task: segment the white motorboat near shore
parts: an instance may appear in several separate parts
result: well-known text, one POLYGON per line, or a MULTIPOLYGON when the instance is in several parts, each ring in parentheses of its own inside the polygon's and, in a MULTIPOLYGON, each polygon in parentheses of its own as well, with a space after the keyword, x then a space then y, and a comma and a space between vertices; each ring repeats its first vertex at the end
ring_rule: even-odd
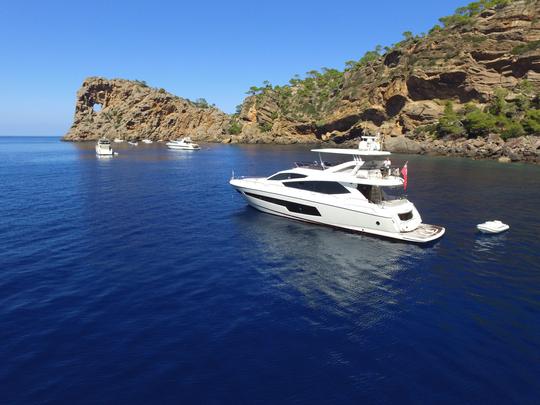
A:
POLYGON ((503 232, 509 229, 509 225, 505 224, 499 220, 494 220, 492 221, 487 221, 483 223, 477 225, 477 228, 480 232, 488 234, 494 234, 503 232))
POLYGON ((114 141, 116 143, 123 143, 124 141, 124 140, 119 138, 115 138, 114 141))
POLYGON ((96 155, 101 156, 113 156, 118 153, 114 152, 112 148, 111 143, 108 139, 104 138, 102 138, 97 141, 95 148, 96 152, 96 155))
POLYGON ((192 141, 190 137, 185 137, 180 140, 170 141, 166 143, 166 144, 169 149, 178 150, 199 150, 200 146, 197 144, 192 142, 192 141))
POLYGON ((424 224, 414 204, 404 197, 399 195, 406 186, 407 171, 405 166, 402 170, 390 167, 390 161, 381 162, 380 158, 389 156, 390 152, 382 151, 378 139, 374 137, 363 137, 358 149, 315 149, 311 151, 319 153, 319 162, 305 164, 297 162, 295 168, 278 172, 267 178, 253 177, 231 179, 230 183, 246 200, 254 208, 267 213, 307 222, 319 224, 411 242, 424 243, 433 241, 443 236, 445 228, 440 226, 424 224), (352 157, 352 159, 340 164, 331 165, 321 159, 321 154, 352 157))
POLYGON ((152 144, 153 142, 152 140, 148 139, 143 139, 142 142, 146 144, 152 144))
POLYGON ((134 146, 138 146, 138 142, 136 141, 128 141, 128 144, 134 146))

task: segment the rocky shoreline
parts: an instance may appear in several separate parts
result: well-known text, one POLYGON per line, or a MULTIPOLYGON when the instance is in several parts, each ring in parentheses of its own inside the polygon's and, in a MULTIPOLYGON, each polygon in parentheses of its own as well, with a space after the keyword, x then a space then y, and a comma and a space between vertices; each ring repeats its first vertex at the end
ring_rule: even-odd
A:
MULTIPOLYGON (((94 77, 86 79, 77 95, 76 111, 73 125, 63 139, 67 141, 94 141, 102 137, 132 140, 147 138, 155 141, 174 139, 188 135, 196 141, 231 144, 322 144, 337 147, 356 147, 359 137, 365 133, 372 133, 379 128, 372 126, 366 126, 353 137, 334 131, 332 135, 314 136, 312 128, 306 127, 306 133, 296 131, 292 133, 289 126, 280 127, 275 124, 271 131, 262 131, 256 122, 245 122, 240 134, 231 134, 229 130, 231 117, 212 106, 200 106, 190 101, 171 94, 162 89, 151 88, 142 83, 119 79, 109 79, 94 77)), ((410 135, 384 136, 384 147, 389 151, 398 153, 427 154, 464 157, 476 159, 494 159, 503 162, 523 162, 540 164, 540 136, 526 136, 504 140, 498 135, 492 134, 486 137, 447 139, 436 139, 428 135, 410 135)))
MULTIPOLYGON (((384 149, 394 153, 417 154, 424 154, 440 156, 450 156, 470 158, 474 159, 497 160, 502 163, 517 162, 540 164, 540 137, 534 136, 525 136, 504 141, 500 136, 494 134, 484 138, 476 138, 472 139, 462 138, 451 140, 434 139, 427 136, 422 140, 412 139, 406 136, 384 137, 384 149)), ((281 137, 277 143, 274 138, 271 142, 265 142, 265 139, 255 138, 248 139, 235 137, 226 137, 222 139, 212 139, 206 141, 230 144, 304 144, 311 145, 315 144, 336 147, 353 148, 357 147, 358 141, 357 139, 347 141, 339 144, 332 142, 299 142, 295 139, 281 137)))
POLYGON ((308 72, 304 78, 297 75, 284 85, 273 86, 267 81, 262 88, 253 86, 235 114, 227 114, 203 100, 192 101, 149 86, 144 81, 88 77, 78 90, 73 124, 63 139, 70 141, 93 140, 103 137, 131 140, 147 138, 156 141, 191 136, 194 141, 239 144, 321 144, 342 147, 355 147, 361 135, 382 133, 386 149, 396 152, 442 155, 540 164, 540 0, 511 0, 502 2, 473 3, 455 14, 441 19, 443 26, 435 25, 428 33, 414 36, 409 31, 403 40, 382 51, 382 46, 367 52, 360 60, 347 62, 343 71, 325 68, 308 72))
MULTIPOLYGON (((478 160, 496 160, 503 163, 519 162, 533 164, 540 164, 540 138, 533 136, 528 136, 512 139, 506 142, 496 135, 492 135, 487 138, 466 139, 464 138, 453 140, 427 139, 421 141, 410 139, 404 136, 391 137, 384 140, 384 149, 394 153, 460 157, 478 160)), ((297 140, 283 139, 279 142, 264 142, 260 139, 240 139, 228 136, 202 137, 195 136, 194 140, 204 142, 237 145, 247 144, 286 145, 296 144, 310 146, 318 145, 330 147, 357 148, 357 140, 351 140, 341 144, 316 141, 312 142, 298 142, 297 140)), ((80 140, 63 138, 62 141, 75 142, 94 142, 95 140, 88 139, 80 140)), ((163 142, 169 138, 162 138, 163 142)))
POLYGON ((428 138, 420 141, 409 139, 403 136, 393 138, 385 139, 385 147, 392 152, 401 153, 423 154, 464 157, 475 159, 488 159, 506 163, 513 162, 522 162, 536 164, 540 164, 540 138, 535 136, 525 136, 517 138, 513 138, 505 141, 497 135, 491 135, 486 138, 479 138, 471 139, 461 138, 453 140, 444 140, 428 138))

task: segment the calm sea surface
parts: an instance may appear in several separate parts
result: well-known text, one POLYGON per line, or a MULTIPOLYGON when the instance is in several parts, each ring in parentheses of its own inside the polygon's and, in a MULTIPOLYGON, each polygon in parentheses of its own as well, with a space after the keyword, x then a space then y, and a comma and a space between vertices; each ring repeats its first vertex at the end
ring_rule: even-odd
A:
POLYGON ((92 144, 61 143, 57 138, 0 138, 0 402, 8 404, 37 403, 99 404, 199 403, 203 404, 426 403, 539 403, 540 385, 540 167, 461 159, 395 155, 394 164, 409 160, 409 198, 417 205, 425 223, 443 224, 448 231, 439 244, 426 248, 295 222, 254 211, 227 185, 233 169, 237 175, 268 175, 299 160, 314 160, 307 147, 205 145, 200 152, 168 151, 163 144, 118 147, 120 155, 113 159, 96 159, 92 144), (495 236, 478 236, 474 225, 489 219, 500 219, 512 225, 509 232, 495 236))

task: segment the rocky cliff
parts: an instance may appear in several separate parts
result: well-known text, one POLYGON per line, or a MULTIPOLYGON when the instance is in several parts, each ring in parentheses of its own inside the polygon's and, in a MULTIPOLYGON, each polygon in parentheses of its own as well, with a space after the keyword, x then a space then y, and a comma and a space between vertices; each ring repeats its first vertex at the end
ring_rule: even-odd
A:
POLYGON ((308 72, 305 78, 296 77, 286 86, 253 87, 237 118, 243 129, 237 137, 240 142, 333 142, 345 145, 366 132, 384 134, 389 147, 402 151, 443 153, 487 157, 498 157, 512 151, 511 159, 538 161, 538 145, 534 136, 512 141, 506 148, 504 139, 528 134, 537 136, 539 116, 530 110, 537 110, 540 85, 540 1, 477 1, 457 10, 455 15, 441 18, 442 26, 437 25, 427 34, 404 33, 404 40, 383 51, 381 46, 358 61, 349 61, 344 72, 333 69, 308 72), (465 116, 474 110, 473 119, 497 102, 507 103, 506 111, 496 111, 492 127, 486 126, 486 130, 469 133, 465 116), (449 103, 463 129, 456 128, 448 133, 436 129, 449 103), (531 116, 534 122, 524 128, 511 124, 531 116), (527 111, 518 105, 527 101, 527 111), (483 141, 468 139, 482 137, 483 141))
POLYGON ((238 143, 328 143, 352 146, 362 134, 379 132, 384 135, 386 147, 397 152, 433 153, 540 162, 540 67, 540 0, 480 0, 457 10, 454 15, 441 18, 441 25, 436 25, 426 34, 414 35, 407 31, 402 41, 384 49, 379 46, 356 61, 348 61, 343 71, 325 68, 308 72, 305 77, 295 76, 284 86, 273 86, 266 81, 263 87, 252 87, 237 114, 229 116, 212 107, 180 98, 159 89, 150 88, 143 82, 116 79, 88 78, 78 92, 74 123, 64 139, 71 140, 97 139, 101 136, 131 138, 169 139, 188 134, 198 140, 238 143))
POLYGON ((74 120, 70 129, 63 139, 68 140, 95 140, 101 137, 131 139, 149 138, 153 140, 172 139, 188 135, 197 140, 220 141, 226 134, 229 122, 229 116, 215 108, 204 103, 195 103, 168 93, 164 90, 149 87, 144 82, 115 79, 109 80, 98 77, 90 77, 85 80, 78 92, 74 120))

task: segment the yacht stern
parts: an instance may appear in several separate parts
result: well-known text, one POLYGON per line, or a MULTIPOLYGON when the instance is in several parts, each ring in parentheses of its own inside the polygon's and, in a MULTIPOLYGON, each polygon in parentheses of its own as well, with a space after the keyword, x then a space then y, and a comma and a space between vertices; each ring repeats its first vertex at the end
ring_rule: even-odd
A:
POLYGON ((418 243, 425 243, 437 240, 443 236, 445 232, 445 228, 441 226, 436 225, 424 224, 420 224, 417 228, 411 231, 399 232, 400 239, 407 241, 418 243))

